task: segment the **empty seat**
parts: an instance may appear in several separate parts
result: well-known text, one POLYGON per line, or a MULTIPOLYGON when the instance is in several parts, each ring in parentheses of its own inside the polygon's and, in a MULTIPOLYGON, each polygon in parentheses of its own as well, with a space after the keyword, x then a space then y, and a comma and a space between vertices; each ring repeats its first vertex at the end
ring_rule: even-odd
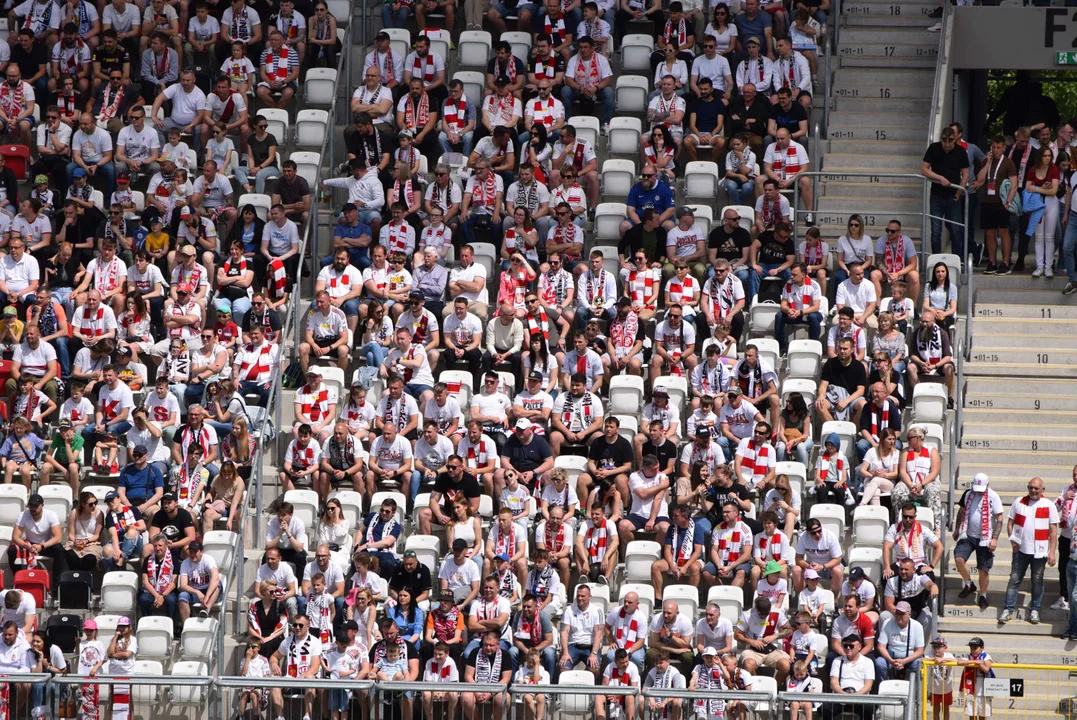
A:
POLYGON ((130 614, 134 611, 138 593, 138 575, 133 572, 115 570, 104 574, 101 583, 101 609, 106 612, 124 614, 130 614))
MULTIPOLYGON (((93 598, 93 575, 88 571, 80 571, 66 571, 61 574, 57 586, 57 594, 58 604, 61 612, 77 612, 91 610, 93 598)), ((103 575, 103 580, 107 580, 114 572, 103 575)), ((39 609, 44 609, 41 605, 37 605, 39 609)), ((134 573, 121 573, 129 575, 134 573)))
MULTIPOLYGON (((582 718, 591 717, 594 704, 594 696, 583 694, 564 694, 558 696, 560 714, 569 717, 582 718)), ((583 670, 566 670, 561 672, 556 683, 560 686, 595 686, 595 676, 588 670, 583 670)))
POLYGON ((138 644, 138 649, 140 657, 171 657, 174 637, 174 622, 171 617, 155 616, 149 616, 140 618, 137 625, 136 636, 138 644))
POLYGON ((13 527, 26 508, 28 493, 23 484, 12 483, 0 485, 0 524, 10 527, 13 527))
MULTIPOLYGON (((170 688, 173 701, 177 703, 189 703, 200 704, 206 701, 206 686, 193 686, 175 685, 170 688)), ((184 660, 174 663, 170 674, 176 676, 208 677, 208 667, 206 662, 184 660)))
MULTIPOLYGON (((878 696, 895 696, 904 698, 908 697, 910 689, 908 680, 889 679, 880 681, 878 688, 878 696)), ((896 705, 885 705, 880 707, 880 720, 900 720, 905 717, 904 707, 896 705)))
POLYGON ((661 558, 661 545, 657 542, 646 540, 636 540, 629 542, 625 550, 625 578, 628 583, 638 582, 645 583, 650 581, 650 566, 661 558))
POLYGON ((469 67, 485 67, 491 54, 492 42, 492 37, 490 33, 482 30, 466 30, 460 33, 457 48, 457 55, 460 66, 469 67))
POLYGON ((335 100, 338 81, 336 69, 327 68, 310 68, 304 74, 303 83, 305 102, 308 106, 331 106, 335 100))
POLYGON ((609 154, 638 156, 642 132, 642 123, 640 118, 619 116, 611 119, 607 136, 609 154))
POLYGON ((218 566, 221 576, 225 578, 229 575, 234 564, 238 546, 239 536, 235 532, 220 530, 215 530, 206 533, 203 538, 204 551, 211 556, 218 566))
POLYGON ((822 344, 816 340, 799 339, 790 341, 786 355, 787 373, 787 378, 795 378, 816 379, 821 371, 822 361, 822 344))
POLYGON ((483 266, 487 269, 487 277, 491 278, 495 267, 499 267, 500 260, 497 248, 491 243, 476 242, 471 244, 474 252, 475 262, 483 266))
POLYGON ((590 115, 574 115, 571 119, 571 123, 576 130, 578 139, 583 139, 590 143, 593 148, 597 148, 600 135, 600 125, 599 120, 596 116, 590 115))
POLYGON ((621 72, 641 70, 650 70, 650 58, 655 46, 653 36, 635 33, 625 35, 621 41, 621 72))
POLYGON ((183 625, 180 642, 182 655, 185 660, 208 660, 214 651, 218 620, 214 618, 192 617, 186 620, 183 625))
POLYGON ((621 414, 633 416, 639 413, 644 404, 644 382, 642 377, 631 375, 616 375, 610 378, 609 399, 609 413, 614 414, 621 414))
POLYGON ((684 198, 703 198, 712 199, 716 198, 720 175, 718 165, 710 161, 691 161, 685 166, 684 175, 684 198))
POLYGON ((320 109, 305 109, 297 111, 295 125, 295 142, 297 147, 307 147, 320 148, 326 136, 329 121, 328 112, 320 109))
POLYGON ((647 100, 650 90, 650 84, 648 78, 636 75, 618 75, 615 82, 615 102, 616 108, 619 112, 642 113, 647 109, 647 100))
POLYGON ((890 523, 889 510, 881 505, 868 505, 857 507, 853 512, 853 541, 856 546, 881 547, 890 523))
POLYGON ((620 237, 619 226, 627 217, 627 206, 623 203, 610 202, 612 203, 600 203, 595 209, 596 216, 594 224, 596 241, 618 241, 620 237))
POLYGON ((923 378, 913 389, 912 407, 913 419, 918 423, 941 423, 945 418, 948 400, 948 395, 945 386, 940 382, 931 380, 941 380, 941 378, 923 378))
POLYGON ((412 39, 410 31, 404 28, 384 28, 382 31, 389 35, 391 50, 401 58, 405 58, 412 46, 412 39))
POLYGON ((604 196, 626 199, 635 181, 636 175, 635 163, 631 160, 621 159, 608 159, 602 164, 601 173, 602 192, 604 196))
MULTIPOLYGON (((160 687, 151 684, 131 684, 131 691, 132 702, 155 703, 160 687)), ((154 660, 136 660, 133 675, 138 676, 160 676, 164 674, 163 662, 154 660)))
POLYGON ((754 297, 750 309, 749 326, 751 335, 755 336, 766 335, 773 335, 775 328, 775 318, 780 309, 780 304, 770 301, 759 301, 758 297, 754 297))

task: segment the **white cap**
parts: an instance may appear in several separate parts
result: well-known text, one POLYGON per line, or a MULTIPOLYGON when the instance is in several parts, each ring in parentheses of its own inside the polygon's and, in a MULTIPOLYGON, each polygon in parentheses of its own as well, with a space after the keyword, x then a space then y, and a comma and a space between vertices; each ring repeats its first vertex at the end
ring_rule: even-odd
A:
POLYGON ((978 473, 973 476, 972 487, 973 491, 980 492, 987 490, 989 483, 989 477, 984 473, 978 473))
POLYGON ((717 656, 718 652, 716 648, 708 646, 703 650, 702 655, 705 656, 717 656))

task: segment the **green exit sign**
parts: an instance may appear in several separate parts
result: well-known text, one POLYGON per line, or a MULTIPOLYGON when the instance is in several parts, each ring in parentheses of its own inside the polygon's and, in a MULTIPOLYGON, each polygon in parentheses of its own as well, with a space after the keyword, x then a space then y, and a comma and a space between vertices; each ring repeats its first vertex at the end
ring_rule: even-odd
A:
POLYGON ((1077 65, 1077 52, 1057 52, 1055 55, 1055 65, 1077 65))

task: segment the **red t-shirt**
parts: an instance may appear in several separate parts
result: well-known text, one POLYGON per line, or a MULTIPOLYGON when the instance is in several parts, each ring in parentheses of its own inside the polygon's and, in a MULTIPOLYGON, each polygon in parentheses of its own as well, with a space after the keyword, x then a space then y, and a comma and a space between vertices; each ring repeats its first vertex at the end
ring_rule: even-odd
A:
POLYGON ((214 330, 218 341, 226 345, 231 342, 233 338, 240 337, 240 331, 234 320, 230 320, 225 323, 218 321, 214 326, 214 330))
POLYGON ((1051 164, 1045 177, 1041 179, 1036 175, 1036 168, 1032 167, 1028 167, 1026 171, 1025 182, 1031 182, 1037 187, 1042 187, 1050 181, 1056 182, 1056 186, 1061 178, 1060 172, 1057 166, 1051 164))

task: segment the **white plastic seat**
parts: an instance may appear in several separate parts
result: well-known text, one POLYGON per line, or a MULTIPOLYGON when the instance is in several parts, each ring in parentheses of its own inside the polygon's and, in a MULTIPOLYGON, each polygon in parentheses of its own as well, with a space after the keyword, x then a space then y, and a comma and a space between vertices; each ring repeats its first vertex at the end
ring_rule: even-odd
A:
POLYGON ((404 28, 384 28, 383 31, 389 35, 391 50, 401 58, 405 58, 411 49, 413 40, 410 31, 404 28))
POLYGON ((13 527, 26 508, 28 493, 25 487, 20 484, 12 483, 0 485, 0 525, 13 527))
POLYGON ((739 219, 739 226, 750 232, 754 223, 755 213, 754 207, 743 205, 728 205, 722 210, 732 209, 737 212, 739 219))
POLYGON ((343 400, 347 397, 346 384, 346 377, 343 369, 334 365, 332 366, 324 366, 319 368, 322 374, 322 382, 336 390, 339 402, 343 400))
POLYGON ((634 117, 618 116, 611 119, 607 136, 609 153, 617 155, 629 155, 638 156, 642 133, 642 123, 640 118, 634 117))
POLYGON ((487 270, 487 278, 492 277, 494 269, 499 267, 498 251, 491 243, 470 243, 474 251, 475 262, 484 266, 487 270))
POLYGON ((787 370, 786 378, 803 378, 815 380, 821 372, 822 358, 822 345, 820 341, 807 339, 798 339, 789 341, 786 358, 787 370))
POLYGON ((138 214, 145 210, 145 193, 141 191, 135 191, 131 191, 132 199, 135 205, 135 209, 138 214))
POLYGON ((303 85, 305 102, 307 106, 331 106, 335 99, 338 80, 337 71, 331 68, 311 68, 305 71, 303 85))
MULTIPOLYGON (((99 635, 110 636, 114 634, 121 616, 116 614, 105 613, 94 616, 94 619, 98 626, 99 635)), ((164 618, 170 622, 170 619, 164 618)), ((139 651, 141 655, 141 647, 139 651)))
POLYGON ((775 372, 779 372, 780 359, 781 355, 778 343, 774 338, 754 338, 747 341, 745 347, 755 347, 761 360, 765 361, 773 368, 775 372))
POLYGON ((627 206, 623 203, 609 202, 611 203, 600 203, 595 209, 595 219, 594 224, 596 241, 618 241, 620 237, 619 227, 621 222, 627 218, 627 206))
POLYGON ((588 458, 577 455, 559 455, 554 458, 554 467, 564 469, 568 475, 568 487, 575 487, 577 479, 586 469, 588 458))
POLYGON ((461 408, 466 408, 470 407, 470 401, 474 393, 473 382, 473 377, 471 373, 467 371, 449 370, 443 370, 438 377, 439 382, 445 383, 447 387, 450 396, 455 396, 461 408))
POLYGON ((327 3, 329 11, 337 21, 337 24, 346 26, 350 23, 352 12, 352 4, 346 0, 327 0, 327 3))
POLYGON ((481 494, 479 500, 479 507, 477 513, 481 520, 487 523, 493 519, 494 513, 494 506, 492 496, 485 494, 481 494))
POLYGON ((796 497, 802 497, 803 488, 807 486, 807 469, 805 465, 799 462, 789 460, 775 463, 775 475, 786 475, 789 481, 792 494, 796 497))
POLYGON ((829 530, 835 534, 839 541, 843 541, 845 530, 845 511, 843 506, 829 503, 818 503, 812 506, 809 514, 809 518, 819 519, 824 529, 829 530))
POLYGON ((293 505, 295 517, 301 520, 306 528, 313 528, 314 522, 318 515, 319 501, 318 494, 312 490, 296 489, 285 492, 283 501, 293 505))
POLYGON ((713 210, 710 205, 689 204, 686 205, 693 210, 695 219, 694 226, 700 229, 705 237, 709 235, 711 228, 714 223, 714 215, 713 210))
POLYGON ((766 717, 770 716, 771 708, 777 697, 778 688, 776 678, 769 676, 757 675, 752 677, 752 692, 764 692, 768 693, 770 697, 770 701, 759 701, 754 703, 753 710, 754 717, 766 717))
POLYGON ((417 527, 419 521, 418 517, 420 508, 428 507, 431 495, 428 491, 424 493, 420 493, 415 497, 411 512, 410 519, 412 524, 417 527))
MULTIPOLYGON (((818 592, 822 599, 822 605, 825 611, 829 613, 835 612, 836 608, 834 593, 831 590, 819 587, 818 592)), ((826 637, 822 635, 825 646, 826 637)), ((823 656, 825 656, 826 652, 824 649, 823 656)))
POLYGON ((102 191, 96 189, 92 191, 92 200, 94 205, 100 210, 107 213, 108 208, 105 207, 105 199, 102 191))
MULTIPOLYGON (((335 499, 340 503, 342 514, 348 524, 348 528, 354 529, 358 528, 364 516, 362 512, 362 494, 353 490, 341 490, 330 493, 329 497, 335 499)), ((380 507, 381 497, 377 501, 371 500, 371 507, 375 509, 380 507)), ((380 495, 384 497, 387 493, 383 492, 380 495)))
POLYGON ((631 583, 637 582, 644 583, 650 582, 650 566, 661 558, 661 546, 658 542, 646 540, 635 540, 629 542, 625 550, 625 581, 631 583))
POLYGON ((327 111, 318 109, 305 109, 297 111, 295 125, 295 142, 297 147, 307 147, 320 148, 328 130, 329 117, 327 111))
MULTIPOLYGON (((605 617, 610 609, 611 599, 610 589, 608 585, 582 582, 576 585, 576 589, 582 586, 588 587, 591 592, 591 604, 596 606, 601 612, 602 617, 605 617)), ((574 599, 576 590, 573 590, 572 598, 574 599)))
POLYGON ((226 577, 234 566, 239 544, 239 537, 237 533, 225 530, 215 530, 205 533, 203 539, 204 551, 212 557, 218 566, 221 576, 226 577))
MULTIPOLYGON (((205 702, 206 688, 202 686, 186 686, 178 684, 170 688, 173 702, 185 704, 201 704, 205 702)), ((170 674, 174 676, 183 676, 204 677, 209 674, 207 663, 198 661, 184 660, 176 662, 173 666, 170 674)))
POLYGON ((585 139, 590 143, 593 148, 597 148, 600 135, 600 123, 598 117, 591 115, 574 115, 571 119, 571 123, 576 130, 578 138, 585 139))
POLYGON ((511 402, 515 395, 515 377, 511 372, 501 371, 497 371, 499 379, 498 391, 506 395, 511 402))
MULTIPOLYGON (((906 698, 909 693, 909 680, 888 679, 880 682, 878 689, 878 695, 883 696, 896 696, 906 698)), ((879 707, 880 711, 879 720, 900 720, 905 717, 904 709, 900 706, 893 706, 885 705, 879 707)), ((757 688, 753 686, 753 690, 757 688)))
POLYGON ((877 547, 853 547, 847 552, 849 572, 855 567, 862 567, 868 580, 878 587, 882 579, 882 549, 877 547))
POLYGON ((875 547, 881 547, 890 523, 889 510, 881 505, 858 506, 853 512, 853 541, 856 546, 875 547))
MULTIPOLYGON (((632 160, 620 159, 607 159, 601 166, 601 183, 603 195, 610 197, 627 198, 636 178, 636 169, 635 164, 632 160)), ((574 123, 577 118, 573 118, 574 123)))
MULTIPOLYGON (((7 551, 11 545, 12 537, 12 525, 4 524, 0 526, 0 566, 7 566, 8 561, 7 556, 7 551)), ((14 568, 11 569, 14 573, 14 568)))
POLYGON ((930 507, 917 506, 916 510, 917 514, 917 521, 924 527, 935 531, 935 524, 934 513, 930 507))
POLYGON ((317 183, 318 177, 321 167, 321 156, 318 152, 302 151, 295 151, 290 154, 289 159, 297 164, 296 173, 307 181, 309 186, 314 187, 317 183))
POLYGON ((39 485, 38 492, 44 500, 44 509, 54 511, 61 522, 61 526, 66 527, 66 521, 70 514, 73 503, 73 493, 69 484, 53 484, 51 485, 39 485))
POLYGON ((648 619, 653 613, 656 601, 654 588, 649 583, 649 569, 646 583, 634 583, 626 582, 621 584, 618 594, 618 603, 623 603, 625 596, 630 592, 634 592, 638 595, 640 609, 648 619))
POLYGON ((650 90, 650 83, 647 77, 636 75, 619 75, 615 82, 615 107, 618 112, 643 113, 647 108, 647 100, 650 90))
POLYGON ((677 409, 681 417, 685 417, 685 410, 688 394, 688 389, 687 378, 683 376, 661 376, 658 378, 654 379, 653 386, 664 386, 668 393, 670 406, 677 409))
POLYGON ((268 132, 274 136, 282 146, 287 143, 289 123, 289 115, 287 110, 276 108, 262 108, 257 111, 256 116, 267 119, 268 132))
MULTIPOLYGON (((594 696, 583 694, 564 694, 557 696, 560 704, 559 711, 562 716, 578 718, 585 718, 591 716, 594 704, 594 696)), ((583 670, 566 670, 561 672, 556 683, 560 686, 595 686, 595 676, 588 670, 583 670)))
POLYGON ((840 451, 847 458, 855 458, 854 452, 856 439, 858 435, 858 430, 854 423, 847 421, 839 421, 834 420, 824 422, 820 431, 820 441, 819 446, 821 447, 827 436, 832 433, 837 434, 841 442, 840 451))
POLYGON ((396 491, 378 491, 373 494, 371 498, 371 509, 380 508, 381 504, 387 499, 391 499, 397 503, 397 522, 403 524, 407 516, 407 511, 408 507, 406 494, 396 491))
POLYGON ((935 423, 914 423, 909 426, 908 430, 914 428, 918 428, 924 431, 925 435, 924 440, 924 445, 928 447, 933 448, 941 454, 943 447, 944 437, 942 425, 935 423))
POLYGON ((183 624, 180 642, 182 657, 186 660, 208 660, 213 652, 215 645, 215 639, 218 621, 214 618, 190 617, 183 624))
POLYGON ((817 384, 814 380, 794 378, 787 378, 782 384, 781 388, 782 398, 782 405, 784 406, 787 396, 794 392, 800 393, 802 396, 808 409, 811 410, 817 395, 817 384))
MULTIPOLYGON (((598 252, 602 254, 603 258, 603 265, 605 270, 618 279, 620 266, 618 248, 612 245, 595 245, 590 248, 590 252, 598 252)), ((619 285, 623 283, 618 282, 619 285)))
POLYGON ((236 202, 236 207, 242 207, 247 204, 253 205, 257 216, 264 221, 268 221, 268 214, 272 204, 272 200, 269 195, 262 193, 246 193, 239 196, 236 202))
MULTIPOLYGON (((152 703, 156 701, 159 687, 153 685, 145 684, 131 684, 131 691, 132 702, 152 703)), ((160 676, 164 674, 163 662, 151 660, 136 660, 133 675, 138 676, 160 676)), ((139 650, 141 653, 141 645, 139 641, 139 650)))
POLYGON ((440 539, 434 536, 420 535, 413 535, 407 538, 405 545, 405 550, 415 552, 417 559, 429 569, 432 577, 436 576, 438 568, 438 562, 440 558, 440 539))
POLYGON ((469 71, 459 70, 453 75, 453 79, 458 80, 463 84, 465 96, 478 107, 480 107, 483 99, 483 90, 485 86, 485 79, 483 73, 475 71, 469 71))
POLYGON ((102 575, 100 595, 102 611, 110 613, 130 614, 135 608, 139 586, 139 578, 135 572, 113 570, 102 575))
MULTIPOLYGON (((526 32, 511 31, 502 33, 499 35, 499 41, 508 42, 512 49, 512 54, 526 64, 530 57, 531 53, 531 35, 526 32)), ((572 122, 575 124, 575 117, 572 122)))
MULTIPOLYGON (((174 622, 171 617, 155 616, 147 616, 140 619, 137 624, 136 635, 139 656, 154 658, 170 658, 172 654, 172 646, 174 639, 174 622)), ((98 618, 99 628, 100 630, 100 618, 98 618)))
POLYGON ((631 375, 616 375, 610 378, 609 395, 609 413, 614 414, 620 414, 634 416, 640 412, 644 404, 644 382, 642 377, 631 375))
POLYGON ((691 161, 685 166, 684 177, 684 198, 703 198, 712 200, 716 197, 720 177, 718 165, 710 161, 691 161))
POLYGON ((615 415, 620 422, 618 434, 627 440, 632 443, 639 427, 637 417, 630 415, 615 415))
POLYGON ((716 585, 710 588, 707 595, 707 604, 717 604, 720 609, 721 616, 726 618, 735 626, 740 618, 743 611, 744 603, 744 589, 733 586, 716 585))
POLYGON ((928 256, 926 265, 929 273, 933 276, 935 265, 941 262, 948 266, 949 274, 950 283, 954 285, 959 285, 961 274, 961 269, 963 265, 962 258, 955 254, 949 253, 933 253, 928 256))
POLYGON ((941 382, 933 381, 937 378, 922 379, 913 389, 912 408, 913 419, 918 423, 941 423, 945 419, 948 397, 947 390, 941 382))
POLYGON ((650 70, 650 59, 655 47, 653 36, 644 34, 626 34, 621 41, 621 72, 644 70, 650 70))
POLYGON ((490 33, 482 30, 466 30, 461 32, 457 45, 457 54, 460 66, 473 67, 485 67, 492 52, 492 37, 490 33))
POLYGON ((699 607, 699 588, 693 585, 688 585, 680 584, 678 585, 667 585, 663 591, 663 602, 668 601, 672 601, 677 603, 679 609, 679 613, 692 622, 696 619, 699 607))

